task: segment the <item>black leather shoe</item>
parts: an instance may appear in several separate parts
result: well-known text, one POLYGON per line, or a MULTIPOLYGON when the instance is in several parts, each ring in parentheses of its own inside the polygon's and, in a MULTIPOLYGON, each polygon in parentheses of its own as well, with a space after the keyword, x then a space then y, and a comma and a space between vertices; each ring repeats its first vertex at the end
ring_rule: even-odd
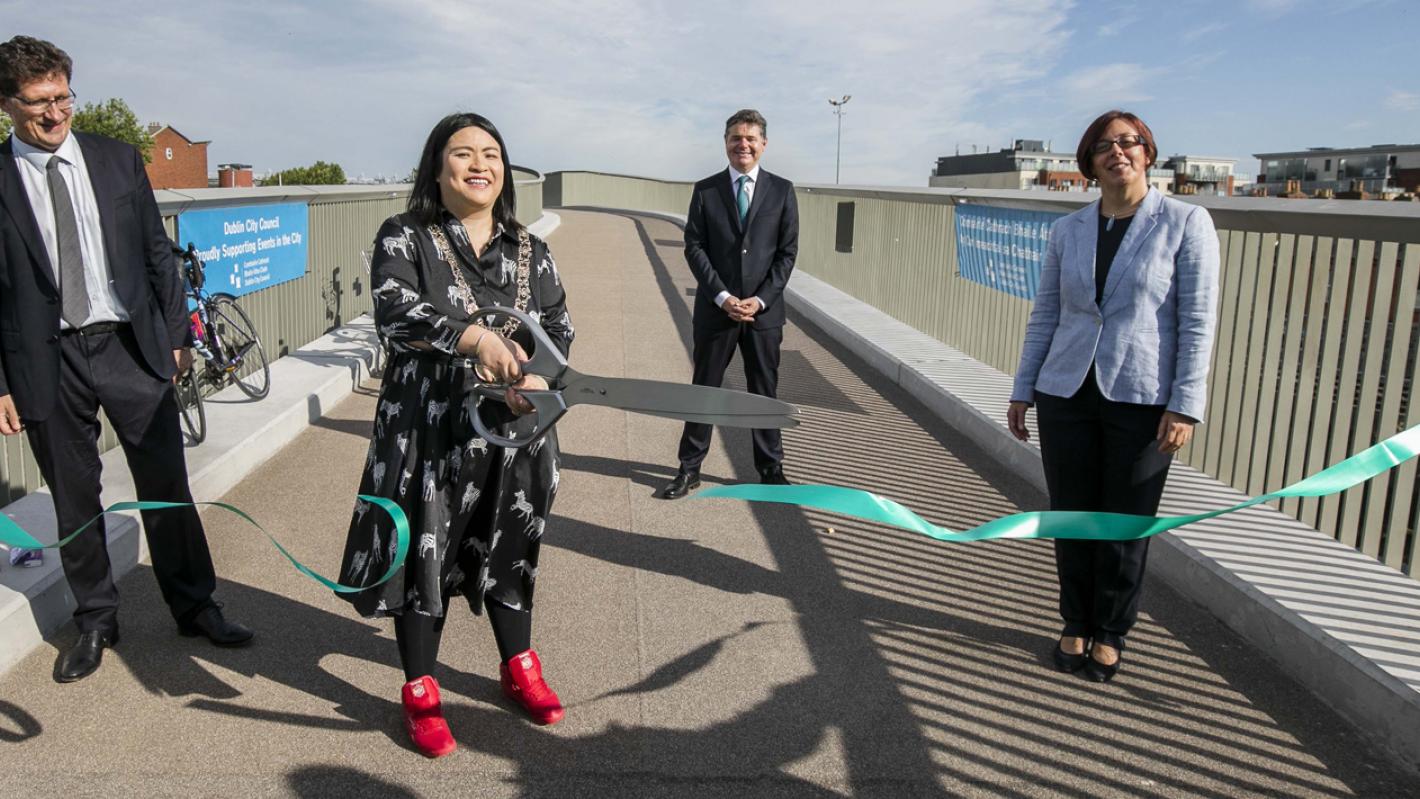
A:
POLYGON ((700 487, 699 471, 687 471, 683 470, 678 470, 674 478, 666 485, 661 494, 661 498, 671 500, 681 498, 700 487))
POLYGON ((187 622, 179 624, 179 634, 185 637, 205 637, 215 645, 221 647, 240 647, 249 644, 254 635, 252 631, 239 624, 226 620, 222 614, 220 605, 212 604, 205 607, 187 622))
POLYGON ((772 485, 791 485, 791 482, 786 478, 780 465, 771 466, 760 471, 760 480, 761 484, 772 485))
POLYGON ((1053 650, 1053 658, 1054 664, 1059 671, 1070 673, 1074 673, 1085 667, 1089 659, 1086 652, 1076 653, 1066 653, 1057 643, 1053 650))
POLYGON ((111 632, 93 631, 81 633, 75 645, 63 653, 56 663, 54 677, 56 682, 63 683, 75 682, 94 672, 101 664, 103 649, 117 645, 119 633, 115 630, 111 632))
POLYGON ((1113 664, 1105 664, 1097 660, 1092 656, 1087 659, 1083 669, 1084 676, 1091 681, 1099 683, 1106 683, 1113 679, 1122 664, 1122 648, 1113 664))

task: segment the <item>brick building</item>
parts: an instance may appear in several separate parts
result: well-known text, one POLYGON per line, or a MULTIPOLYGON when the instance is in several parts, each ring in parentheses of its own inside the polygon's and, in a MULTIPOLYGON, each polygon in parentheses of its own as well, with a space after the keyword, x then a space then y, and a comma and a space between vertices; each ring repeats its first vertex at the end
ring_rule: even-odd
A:
POLYGON ((207 173, 207 150, 209 141, 192 141, 172 127, 151 122, 148 129, 153 141, 150 161, 146 167, 149 179, 154 189, 207 188, 209 184, 207 173))
POLYGON ((252 166, 248 164, 231 163, 218 165, 218 188, 237 188, 250 187, 254 185, 252 166))

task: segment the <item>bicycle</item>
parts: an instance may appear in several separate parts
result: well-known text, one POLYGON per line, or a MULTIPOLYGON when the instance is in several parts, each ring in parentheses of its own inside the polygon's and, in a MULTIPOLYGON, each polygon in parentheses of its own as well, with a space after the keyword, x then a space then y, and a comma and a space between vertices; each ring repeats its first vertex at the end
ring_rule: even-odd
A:
POLYGON ((192 446, 202 443, 206 435, 206 423, 205 408, 196 368, 190 366, 183 374, 175 377, 174 382, 182 422, 192 446))
POLYGON ((210 294, 204 290, 204 265, 193 244, 189 243, 186 251, 174 245, 174 252, 182 261, 186 285, 185 292, 195 306, 190 317, 195 351, 203 358, 204 364, 199 373, 196 364, 191 371, 197 400, 191 408, 201 419, 205 437, 205 413, 200 405, 201 383, 207 383, 218 389, 228 384, 234 384, 251 399, 258 400, 266 396, 270 388, 270 366, 254 325, 232 295, 224 293, 210 294))

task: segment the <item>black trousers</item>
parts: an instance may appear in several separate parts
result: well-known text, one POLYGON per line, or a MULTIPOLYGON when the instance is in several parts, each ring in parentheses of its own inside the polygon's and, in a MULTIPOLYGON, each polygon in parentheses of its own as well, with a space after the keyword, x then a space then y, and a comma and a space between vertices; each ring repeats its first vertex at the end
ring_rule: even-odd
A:
MULTIPOLYGON (((1158 451, 1157 427, 1165 407, 1115 402, 1101 396, 1092 369, 1078 393, 1068 399, 1037 393, 1036 402, 1041 452, 1052 510, 1098 511, 1146 515, 1156 515, 1172 457, 1158 451)), ((1125 542, 1055 540, 1055 550, 1060 589, 1060 612, 1065 624, 1062 635, 1092 638, 1099 643, 1122 648, 1123 640, 1136 621, 1150 539, 1125 542)))
MULTIPOLYGON (((783 328, 779 327, 757 330, 750 324, 740 323, 728 328, 706 331, 697 330, 694 334, 692 382, 696 385, 720 387, 729 364, 737 347, 743 358, 747 387, 751 393, 776 398, 783 328)), ((681 469, 688 471, 697 471, 707 454, 711 442, 713 429, 712 425, 687 422, 685 426, 678 452, 681 469)), ((779 465, 783 459, 781 436, 778 429, 754 429, 752 435, 755 467, 760 472, 779 465)))
MULTIPOLYGON (((100 408, 104 411, 123 448, 140 501, 191 502, 176 399, 172 384, 149 372, 128 325, 109 333, 60 337, 61 374, 56 406, 44 422, 26 424, 29 442, 53 497, 60 536, 67 535, 100 512, 101 463, 98 448, 100 408)), ((216 577, 198 512, 189 507, 141 512, 152 565, 164 599, 178 622, 186 621, 210 603, 216 577)), ((60 551, 62 566, 77 604, 74 614, 80 632, 117 630, 118 593, 111 567, 102 518, 60 551)))

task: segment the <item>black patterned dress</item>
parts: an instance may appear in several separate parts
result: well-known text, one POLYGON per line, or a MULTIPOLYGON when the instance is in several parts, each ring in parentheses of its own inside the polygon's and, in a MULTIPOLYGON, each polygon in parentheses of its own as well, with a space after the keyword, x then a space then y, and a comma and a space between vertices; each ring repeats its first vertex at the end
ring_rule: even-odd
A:
MULTIPOLYGON (((557 489, 559 455, 555 431, 522 449, 503 449, 476 436, 470 414, 480 413, 487 426, 503 435, 529 436, 535 422, 514 416, 501 401, 482 402, 474 391, 474 371, 454 346, 472 321, 451 270, 460 269, 479 306, 516 304, 519 234, 499 227, 481 257, 474 256, 463 224, 446 214, 442 222, 443 242, 437 242, 426 227, 403 213, 387 220, 377 234, 371 272, 377 329, 390 351, 377 408, 374 431, 358 492, 393 499, 403 508, 411 526, 411 545, 403 569, 382 585, 354 594, 341 594, 364 616, 396 615, 409 611, 443 618, 449 596, 463 593, 477 614, 487 598, 513 609, 531 609, 541 536, 557 489)), ((387 571, 397 542, 389 515, 367 502, 357 501, 347 538, 339 581, 347 585, 366 585, 387 571)), ((544 241, 530 236, 527 309, 566 356, 574 335, 556 265, 544 241)), ((510 336, 531 353, 531 338, 521 329, 510 336)))

